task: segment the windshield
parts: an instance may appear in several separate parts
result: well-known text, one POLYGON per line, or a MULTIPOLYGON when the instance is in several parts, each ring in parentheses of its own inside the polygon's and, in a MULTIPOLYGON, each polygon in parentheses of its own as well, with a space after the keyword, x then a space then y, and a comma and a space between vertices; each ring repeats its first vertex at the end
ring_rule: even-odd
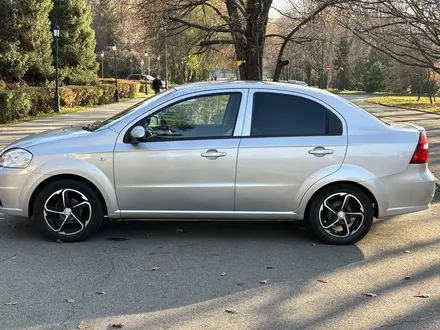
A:
POLYGON ((130 107, 103 121, 99 121, 95 122, 83 127, 84 130, 95 131, 99 129, 104 129, 109 127, 113 125, 122 120, 135 111, 154 102, 163 97, 175 91, 175 89, 170 89, 166 91, 158 94, 157 94, 130 107))

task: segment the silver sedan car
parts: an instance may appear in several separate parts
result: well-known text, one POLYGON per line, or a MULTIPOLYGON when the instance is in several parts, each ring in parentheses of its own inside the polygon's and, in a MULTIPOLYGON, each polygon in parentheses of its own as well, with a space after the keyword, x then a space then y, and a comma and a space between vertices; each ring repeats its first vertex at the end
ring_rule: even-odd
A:
POLYGON ((33 135, 11 144, 2 151, 0 165, 0 212, 35 219, 47 237, 53 240, 78 241, 86 239, 98 229, 106 216, 110 219, 277 220, 291 221, 305 219, 307 224, 320 239, 330 244, 352 244, 364 237, 371 227, 373 219, 428 209, 434 193, 435 179, 428 167, 428 143, 425 129, 409 124, 386 124, 364 110, 337 96, 321 90, 296 85, 259 82, 214 82, 188 85, 174 88, 142 102, 106 120, 83 127, 69 127, 33 135))

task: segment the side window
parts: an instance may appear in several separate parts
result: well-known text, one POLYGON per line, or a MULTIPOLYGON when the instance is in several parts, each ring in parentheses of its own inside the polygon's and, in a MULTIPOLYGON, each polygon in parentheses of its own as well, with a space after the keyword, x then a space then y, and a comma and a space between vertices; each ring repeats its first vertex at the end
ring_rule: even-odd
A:
POLYGON ((342 124, 338 117, 328 110, 319 104, 306 98, 284 94, 268 93, 254 93, 251 136, 259 137, 294 136, 312 136, 335 135, 342 135, 342 124))
POLYGON ((216 138, 232 136, 241 101, 241 93, 229 93, 225 94, 220 94, 201 96, 187 99, 179 102, 160 110, 144 119, 141 125, 144 125, 147 132, 146 140, 152 140, 156 141, 180 139, 216 138))

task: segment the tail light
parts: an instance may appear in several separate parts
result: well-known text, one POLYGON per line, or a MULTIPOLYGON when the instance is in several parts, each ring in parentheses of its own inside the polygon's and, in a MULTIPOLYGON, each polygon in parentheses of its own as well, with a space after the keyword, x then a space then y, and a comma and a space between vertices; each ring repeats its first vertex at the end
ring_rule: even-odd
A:
POLYGON ((415 164, 428 163, 428 140, 425 131, 421 131, 423 132, 420 132, 418 144, 416 149, 410 162, 411 164, 415 164))

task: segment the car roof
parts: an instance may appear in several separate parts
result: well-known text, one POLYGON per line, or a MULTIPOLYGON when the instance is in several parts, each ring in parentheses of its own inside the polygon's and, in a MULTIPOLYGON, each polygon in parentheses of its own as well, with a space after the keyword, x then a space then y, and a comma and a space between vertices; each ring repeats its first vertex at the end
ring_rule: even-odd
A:
POLYGON ((184 84, 174 87, 177 91, 188 93, 211 90, 226 89, 235 89, 239 88, 248 89, 256 89, 279 90, 291 91, 313 96, 318 97, 316 98, 333 96, 333 94, 324 90, 307 86, 288 83, 271 82, 263 81, 214 81, 210 82, 201 82, 184 84))

